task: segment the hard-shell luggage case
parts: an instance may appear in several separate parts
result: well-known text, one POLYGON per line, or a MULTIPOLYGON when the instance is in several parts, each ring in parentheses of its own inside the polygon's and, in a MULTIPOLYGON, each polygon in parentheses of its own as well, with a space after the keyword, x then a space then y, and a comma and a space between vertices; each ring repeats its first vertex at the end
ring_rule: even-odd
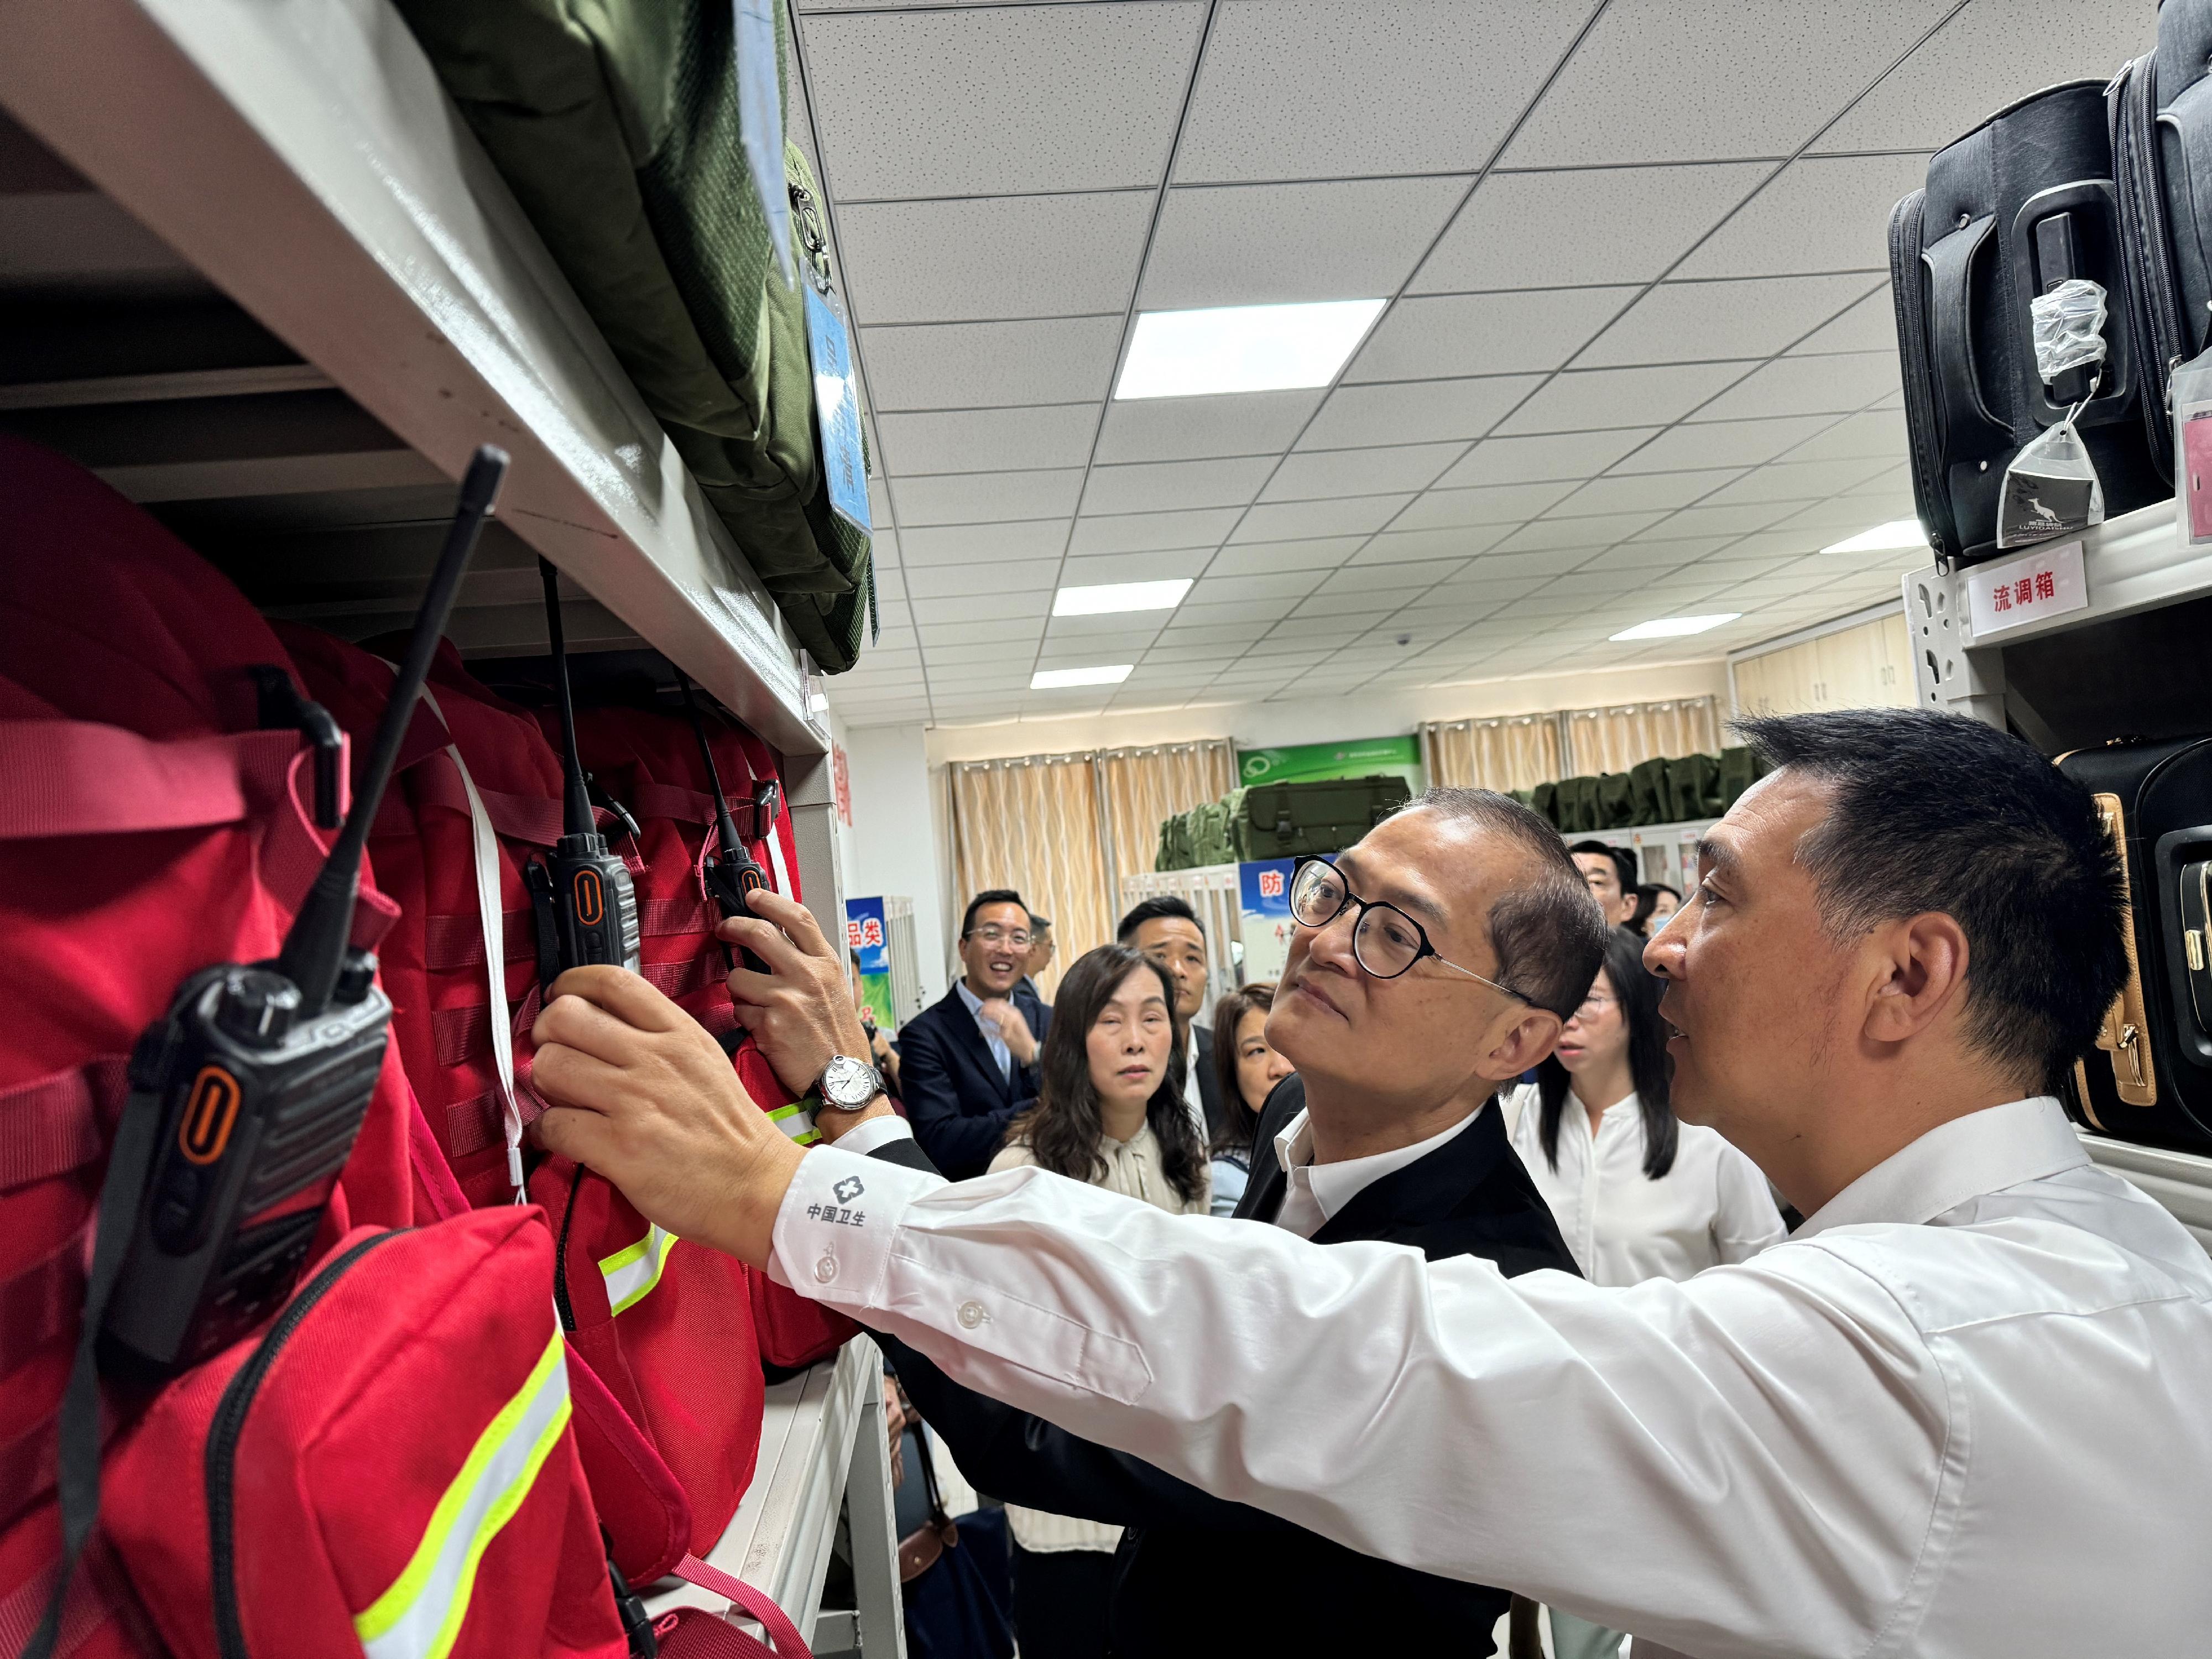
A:
POLYGON ((2091 790, 2124 860, 2130 908, 2130 980, 2104 1019, 2094 1051, 2073 1066, 2066 1093, 2069 1109, 2078 1121, 2121 1139, 2203 1150, 2212 1146, 2212 940, 2206 934, 2208 878, 2212 878, 2212 738, 2120 742, 2061 757, 2059 769, 2091 790))
POLYGON ((2130 314, 2136 296, 2122 246, 2103 82, 2081 80, 2053 86, 2009 106, 1930 158, 1926 188, 1901 200, 1890 218, 1889 250, 1917 514, 1938 558, 1973 562, 1996 555, 2000 490, 2008 462, 2095 387, 2075 422, 2101 483, 2106 515, 2112 517, 2171 494, 2146 435, 2142 367, 2130 314), (2047 385, 2036 367, 2030 301, 2067 278, 2094 280, 2106 289, 2107 356, 2100 368, 2069 369, 2047 385))
POLYGON ((1249 786, 1235 829, 1236 854, 1245 860, 1338 852, 1353 844, 1411 798, 1411 789, 1402 778, 1381 774, 1357 779, 1249 786))

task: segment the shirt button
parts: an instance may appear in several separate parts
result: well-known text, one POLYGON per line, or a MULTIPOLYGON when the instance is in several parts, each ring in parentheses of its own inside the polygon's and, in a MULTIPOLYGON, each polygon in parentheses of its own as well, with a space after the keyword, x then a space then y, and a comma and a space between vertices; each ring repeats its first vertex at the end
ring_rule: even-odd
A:
POLYGON ((815 1263, 814 1275, 817 1281, 826 1285, 834 1280, 837 1275, 838 1267, 834 1255, 826 1254, 815 1263))
POLYGON ((988 1318, 987 1311, 980 1304, 971 1300, 962 1304, 957 1310, 956 1318, 964 1329, 974 1330, 988 1318))

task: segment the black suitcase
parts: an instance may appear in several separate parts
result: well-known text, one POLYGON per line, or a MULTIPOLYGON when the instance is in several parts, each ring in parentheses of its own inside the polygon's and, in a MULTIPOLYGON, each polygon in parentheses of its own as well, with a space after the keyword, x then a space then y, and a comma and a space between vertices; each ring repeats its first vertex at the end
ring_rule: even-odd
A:
POLYGON ((2121 249, 2103 82, 2081 81, 2054 86, 2010 106, 1931 157, 1926 188, 1900 201, 1890 217, 1889 246, 1916 503, 1938 559, 1969 562, 1995 555, 2000 489, 2008 462, 2088 391, 2090 371, 2073 368, 2046 386, 2036 368, 2030 301, 2069 276, 2090 278, 2107 291, 2106 353, 2094 396, 2075 422, 2099 474, 2108 518, 2172 494, 2148 444, 2130 313, 2132 292, 2121 249))
POLYGON ((2095 1050, 2073 1066, 2066 1104, 2075 1121, 2120 1139, 2203 1150, 2212 1144, 2212 967, 2205 930, 2209 879, 2212 879, 2212 737, 2152 741, 2124 740, 2059 757, 2061 769, 2091 790, 2124 855, 2131 907, 2130 981, 2103 1020, 2095 1050))
POLYGON ((2137 301, 2130 311, 2136 359, 2143 368, 2145 437, 2165 476, 2171 477, 2172 435, 2166 397, 2173 368, 2212 345, 2212 0, 2163 0, 2159 9, 2156 48, 2123 68, 2109 88, 2109 119, 2123 242, 2137 301))

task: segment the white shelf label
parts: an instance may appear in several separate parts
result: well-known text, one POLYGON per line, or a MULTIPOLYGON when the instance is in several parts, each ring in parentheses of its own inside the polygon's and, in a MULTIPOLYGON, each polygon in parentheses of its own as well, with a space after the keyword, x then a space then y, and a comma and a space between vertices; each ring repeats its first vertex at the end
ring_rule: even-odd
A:
POLYGON ((1972 631, 1977 644, 1994 635, 2087 608, 2089 602, 2083 562, 2083 544, 2079 539, 2036 550, 2014 559, 1974 567, 1966 574, 1972 631))

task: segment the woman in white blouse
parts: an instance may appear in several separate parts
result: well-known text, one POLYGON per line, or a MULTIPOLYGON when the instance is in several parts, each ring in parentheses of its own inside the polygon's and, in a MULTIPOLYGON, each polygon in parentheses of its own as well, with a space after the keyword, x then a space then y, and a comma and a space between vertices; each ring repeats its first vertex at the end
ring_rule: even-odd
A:
MULTIPOLYGON (((993 1171, 1032 1164, 1179 1213, 1206 1214, 1210 1191, 1208 1164, 1183 1096, 1185 1058, 1175 1041, 1174 990, 1163 970, 1135 951, 1109 945, 1086 953, 1066 971, 1056 993, 1052 1025, 1042 1049, 1038 1104, 1009 1127, 1007 1144, 990 1164, 993 1171)), ((1007 1505, 1013 1540, 1015 1619, 1019 1650, 1025 1659, 1103 1659, 1117 1527, 1007 1505)))
MULTIPOLYGON (((1718 1263, 1741 1261, 1783 1237, 1785 1228, 1765 1178, 1749 1159, 1711 1128, 1680 1123, 1671 1113, 1666 1025, 1658 1011, 1662 984, 1642 968, 1643 939, 1616 927, 1590 992, 1564 1027, 1553 1055, 1539 1065, 1534 1083, 1515 1089, 1504 1103, 1512 1140, 1586 1278, 1601 1285, 1622 1286, 1656 1278, 1681 1280, 1718 1263)), ((1556 1659, 1599 1659, 1619 1650, 1620 1634, 1553 1610, 1551 1615, 1556 1659)))

